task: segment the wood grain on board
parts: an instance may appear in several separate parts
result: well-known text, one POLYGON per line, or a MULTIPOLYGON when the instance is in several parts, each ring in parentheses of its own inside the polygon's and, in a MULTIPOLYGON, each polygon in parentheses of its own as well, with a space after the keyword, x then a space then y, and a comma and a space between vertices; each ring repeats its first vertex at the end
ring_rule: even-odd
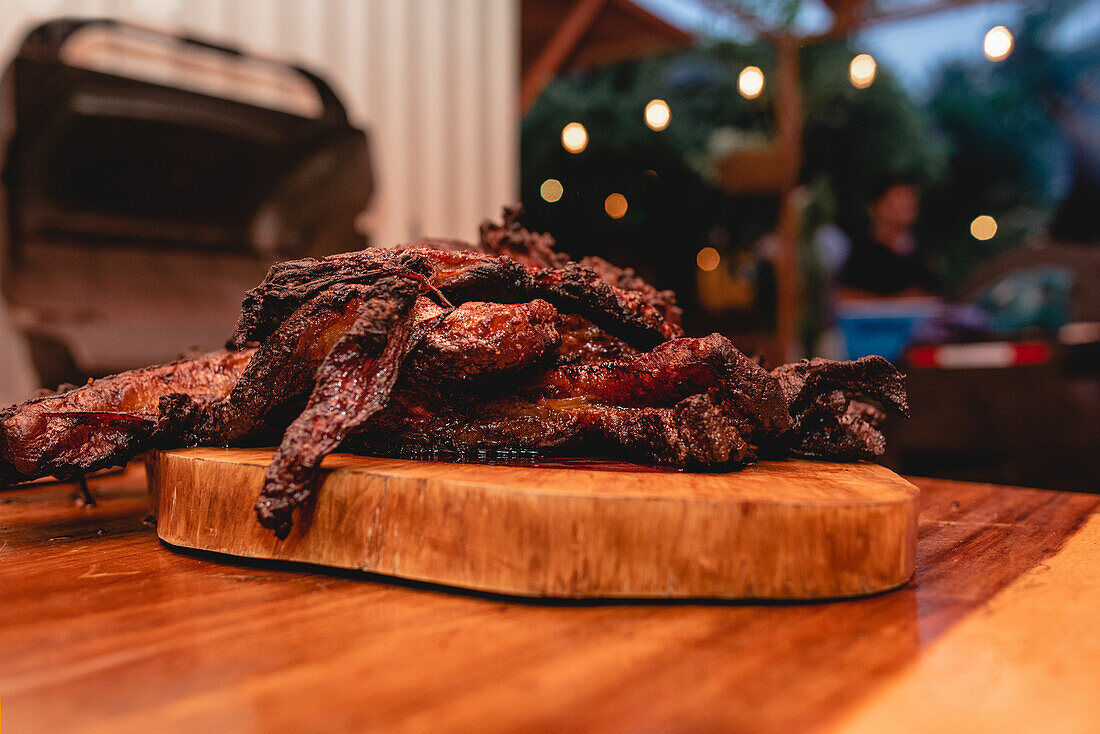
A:
POLYGON ((915 582, 891 593, 831 603, 757 604, 718 602, 535 602, 451 590, 362 573, 171 550, 156 539, 142 466, 90 481, 98 506, 84 507, 73 484, 32 486, 0 492, 0 698, 4 732, 263 732, 540 731, 567 732, 829 731, 878 722, 892 732, 923 732, 930 720, 948 724, 943 730, 990 731, 1008 714, 1023 722, 1043 720, 1061 730, 1100 731, 1100 703, 1087 687, 1095 672, 1095 569, 1100 566, 1100 547, 1081 528, 1100 506, 1098 496, 924 479, 913 480, 921 489, 915 582), (1007 685, 1042 674, 1043 686, 1014 690, 1007 685))
POLYGON ((198 448, 154 453, 149 459, 151 490, 159 496, 158 535, 173 545, 246 557, 288 560, 374 572, 471 589, 528 596, 807 599, 863 595, 898 587, 910 579, 914 567, 918 489, 888 470, 875 464, 796 461, 767 462, 732 473, 663 472, 627 464, 588 464, 519 466, 450 463, 335 455, 325 460, 314 502, 299 518, 290 536, 281 542, 256 522, 253 510, 272 451, 198 448))

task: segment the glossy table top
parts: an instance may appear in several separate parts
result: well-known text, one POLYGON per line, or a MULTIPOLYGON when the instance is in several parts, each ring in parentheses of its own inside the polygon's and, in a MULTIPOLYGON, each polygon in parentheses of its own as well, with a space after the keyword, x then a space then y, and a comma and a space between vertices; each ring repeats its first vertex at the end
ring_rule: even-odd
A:
POLYGON ((862 731, 1100 731, 1100 497, 915 478, 922 492, 916 581, 905 589, 860 600, 808 604, 530 602, 395 581, 381 577, 178 552, 156 539, 140 465, 123 473, 91 480, 97 506, 84 507, 73 484, 44 484, 0 491, 0 729, 5 732, 217 731, 222 732, 462 731, 862 731))

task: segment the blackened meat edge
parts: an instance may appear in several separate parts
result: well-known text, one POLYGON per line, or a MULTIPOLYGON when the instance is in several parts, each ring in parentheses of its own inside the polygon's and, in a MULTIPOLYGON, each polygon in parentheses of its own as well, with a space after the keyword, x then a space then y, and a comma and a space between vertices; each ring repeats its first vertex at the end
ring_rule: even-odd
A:
POLYGON ((902 374, 887 360, 879 356, 868 356, 854 361, 844 362, 816 358, 780 366, 771 372, 780 385, 791 419, 790 430, 782 437, 781 452, 799 457, 847 460, 873 459, 885 453, 885 438, 880 429, 887 411, 909 417, 909 407, 902 374), (862 401, 870 399, 877 402, 884 410, 862 401))
POLYGON ((286 538, 291 528, 293 511, 310 496, 315 471, 322 459, 337 448, 346 436, 384 406, 396 381, 402 360, 423 334, 414 334, 412 312, 419 290, 417 283, 404 278, 382 278, 365 293, 353 327, 338 340, 317 370, 316 383, 304 411, 290 424, 265 474, 263 486, 255 507, 259 523, 274 530, 278 538, 286 538))
POLYGON ((251 358, 252 349, 238 352, 221 351, 109 376, 60 393, 33 399, 0 411, 0 481, 13 484, 49 475, 64 479, 75 477, 100 469, 121 465, 154 445, 164 423, 163 408, 172 396, 185 396, 199 404, 223 397, 237 381, 251 358))
POLYGON ((878 356, 849 362, 809 360, 767 371, 719 335, 683 339, 674 299, 626 271, 592 259, 587 268, 554 251, 552 238, 523 230, 513 210, 502 225, 483 225, 478 253, 453 242, 421 241, 414 247, 363 251, 276 264, 262 283, 246 295, 234 342, 240 350, 124 373, 57 396, 32 401, 0 411, 0 478, 13 483, 48 474, 65 478, 123 461, 149 446, 231 445, 276 431, 283 434, 255 507, 259 521, 284 539, 291 531, 295 509, 309 501, 319 462, 342 445, 389 453, 428 453, 440 449, 471 455, 487 450, 614 452, 679 467, 736 468, 762 455, 864 460, 883 453, 882 411, 908 414, 902 374, 878 356))
POLYGON ((340 283, 367 283, 387 275, 404 273, 420 277, 455 305, 470 301, 521 303, 543 298, 562 312, 580 314, 614 335, 638 347, 647 349, 665 340, 683 334, 679 327, 665 322, 659 311, 638 293, 624 291, 601 280, 594 272, 571 262, 562 268, 529 268, 506 257, 496 257, 478 253, 415 248, 400 248, 391 250, 373 249, 331 256, 318 261, 311 258, 274 265, 263 282, 246 295, 234 342, 238 347, 263 340, 283 323, 295 310, 321 292, 340 283))

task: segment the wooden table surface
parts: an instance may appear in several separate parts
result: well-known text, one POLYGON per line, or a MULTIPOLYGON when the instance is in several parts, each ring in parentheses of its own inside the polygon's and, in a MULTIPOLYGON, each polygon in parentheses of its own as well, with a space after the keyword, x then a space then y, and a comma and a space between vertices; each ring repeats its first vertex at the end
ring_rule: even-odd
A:
POLYGON ((84 507, 72 485, 48 484, 0 492, 0 728, 4 732, 144 732, 575 731, 632 732, 767 731, 924 732, 1100 731, 1100 496, 915 479, 922 491, 916 582, 901 590, 861 600, 807 604, 681 603, 538 603, 396 582, 380 577, 188 554, 169 549, 155 538, 141 466, 92 481, 97 507, 84 507))

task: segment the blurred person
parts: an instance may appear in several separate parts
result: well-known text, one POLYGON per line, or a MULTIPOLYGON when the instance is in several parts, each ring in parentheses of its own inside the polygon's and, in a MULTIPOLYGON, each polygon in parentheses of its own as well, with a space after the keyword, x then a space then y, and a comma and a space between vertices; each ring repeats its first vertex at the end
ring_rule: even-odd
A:
POLYGON ((893 178, 877 188, 868 207, 869 225, 867 232, 853 237, 851 252, 840 273, 839 282, 844 295, 903 296, 926 295, 934 290, 934 280, 912 231, 920 213, 920 195, 917 185, 909 179, 893 178))

